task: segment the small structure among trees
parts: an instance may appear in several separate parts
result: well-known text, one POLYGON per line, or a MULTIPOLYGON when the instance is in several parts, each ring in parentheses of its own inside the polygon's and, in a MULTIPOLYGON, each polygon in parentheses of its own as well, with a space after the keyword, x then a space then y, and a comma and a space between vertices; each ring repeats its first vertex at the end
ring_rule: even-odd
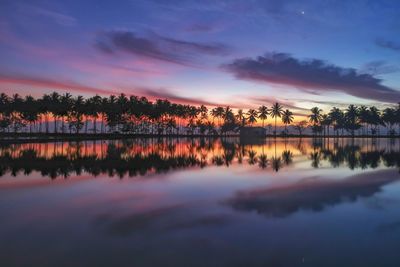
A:
POLYGON ((266 129, 262 127, 246 127, 246 126, 240 128, 240 137, 265 137, 266 135, 266 129))

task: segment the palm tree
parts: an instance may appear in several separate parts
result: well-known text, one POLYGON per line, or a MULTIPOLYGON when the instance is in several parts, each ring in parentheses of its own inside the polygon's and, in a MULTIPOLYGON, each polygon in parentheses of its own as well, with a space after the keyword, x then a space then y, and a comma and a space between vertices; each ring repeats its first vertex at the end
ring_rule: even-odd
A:
POLYGON ((387 108, 383 110, 382 119, 385 124, 388 125, 388 134, 393 135, 394 133, 392 127, 396 122, 396 110, 393 108, 387 108))
POLYGON ((332 122, 332 121, 331 117, 327 114, 323 114, 321 117, 321 121, 320 122, 323 127, 324 137, 326 133, 326 127, 327 129, 327 133, 329 137, 329 129, 332 122))
POLYGON ((217 107, 213 109, 212 108, 211 114, 213 117, 218 119, 218 125, 221 126, 220 118, 222 118, 224 114, 224 108, 222 107, 217 107))
POLYGON ((277 120, 278 116, 279 118, 281 117, 283 112, 283 108, 279 103, 275 103, 272 107, 270 111, 270 114, 272 118, 275 118, 275 126, 274 135, 276 138, 276 132, 277 120))
POLYGON ((58 132, 57 119, 59 114, 60 104, 60 95, 56 92, 54 92, 50 94, 50 105, 49 110, 52 115, 53 115, 54 123, 54 133, 56 133, 58 132))
POLYGON ((264 129, 264 122, 267 118, 269 114, 269 110, 267 106, 263 105, 259 107, 258 112, 258 119, 259 117, 262 121, 262 126, 264 129))
POLYGON ((239 109, 236 115, 235 114, 235 118, 239 121, 241 127, 245 126, 246 122, 246 121, 245 115, 242 109, 239 109))
POLYGON ((247 113, 247 120, 252 126, 257 120, 257 111, 254 109, 249 109, 247 113))
POLYGON ((206 106, 205 105, 201 105, 199 109, 200 115, 200 117, 202 121, 206 121, 208 118, 208 110, 206 106))
POLYGON ((65 129, 65 117, 69 117, 68 116, 71 111, 72 107, 72 95, 68 93, 66 93, 60 97, 60 105, 58 109, 58 115, 61 119, 62 124, 61 129, 62 133, 64 133, 65 129))
POLYGON ((321 109, 317 107, 313 107, 311 110, 311 114, 307 117, 309 117, 309 121, 313 124, 313 129, 314 133, 316 133, 318 129, 317 129, 321 121, 322 117, 321 113, 322 111, 321 109))
POLYGON ((225 122, 226 122, 233 118, 234 116, 232 109, 228 106, 224 109, 223 115, 222 116, 225 122))
POLYGON ((349 105, 345 113, 346 123, 346 127, 349 131, 350 130, 352 136, 354 136, 355 130, 357 130, 360 126, 360 124, 358 122, 358 109, 357 107, 353 105, 349 105))
POLYGON ((328 115, 330 118, 332 124, 333 122, 333 126, 334 130, 338 136, 338 131, 342 116, 342 113, 340 109, 335 107, 333 107, 330 111, 328 115))
POLYGON ((6 94, 2 93, 0 95, 0 127, 2 130, 3 131, 9 130, 9 127, 11 122, 10 118, 11 108, 10 106, 11 100, 6 94))
MULTIPOLYGON (((97 120, 101 111, 101 103, 102 99, 100 96, 96 95, 97 96, 92 97, 89 102, 89 114, 92 116, 93 120, 93 131, 96 135, 97 131, 97 120)), ((132 102, 131 103, 132 105, 132 102)))
POLYGON ((294 113, 287 109, 284 112, 283 110, 282 117, 282 122, 284 123, 285 127, 285 136, 287 133, 287 125, 292 123, 294 119, 293 114, 294 113))
POLYGON ((82 129, 83 123, 83 117, 85 113, 85 101, 83 97, 81 96, 77 96, 77 97, 73 99, 72 105, 72 109, 69 115, 69 125, 70 131, 75 128, 75 133, 79 134, 81 127, 82 129))
POLYGON ((365 127, 366 129, 366 133, 368 136, 368 128, 369 112, 368 108, 365 106, 363 105, 359 107, 358 112, 359 117, 359 121, 363 127, 363 134, 365 134, 365 127))
MULTIPOLYGON (((199 107, 190 105, 182 105, 159 99, 154 102, 149 101, 146 97, 131 96, 128 98, 124 95, 104 97, 96 96, 85 99, 81 96, 73 98, 70 94, 59 95, 56 91, 36 99, 29 95, 22 99, 17 93, 11 97, 0 93, 0 129, 8 132, 12 131, 17 132, 24 130, 43 132, 41 127, 45 124, 45 132, 49 133, 49 119, 54 117, 54 133, 59 132, 58 121, 62 122, 62 133, 64 133, 66 116, 69 123, 70 133, 74 130, 78 134, 84 124, 86 134, 89 122, 93 120, 93 133, 97 133, 97 119, 101 116, 101 133, 104 133, 104 124, 110 132, 114 131, 116 126, 118 131, 141 134, 155 133, 155 129, 160 134, 171 134, 176 127, 179 135, 179 127, 172 126, 176 123, 180 126, 180 121, 184 120, 185 124, 189 123, 192 133, 199 130, 203 135, 208 129, 208 133, 215 133, 214 124, 208 121, 208 109, 203 105, 199 107), (38 121, 40 127, 36 127, 38 121)), ((323 115, 318 107, 314 107, 308 117, 313 126, 313 131, 317 133, 327 129, 328 136, 330 127, 332 123, 337 135, 339 130, 346 130, 354 136, 354 132, 362 126, 366 128, 366 134, 369 135, 369 127, 371 127, 371 133, 375 134, 380 129, 380 125, 387 126, 389 134, 396 134, 392 126, 400 125, 400 104, 396 107, 389 107, 384 110, 383 114, 374 106, 368 108, 364 106, 358 108, 351 104, 344 112, 335 107, 330 110, 329 114, 323 115)), ((246 124, 246 116, 252 125, 260 118, 263 122, 267 119, 269 112, 268 107, 262 106, 256 110, 250 109, 245 115, 241 109, 235 115, 229 106, 225 108, 216 106, 211 112, 213 119, 218 118, 221 132, 226 132, 237 129, 238 121, 242 127, 246 124)), ((287 134, 287 126, 293 122, 293 113, 288 110, 283 111, 281 104, 275 103, 270 112, 271 116, 275 119, 275 135, 276 137, 277 117, 282 118, 287 134)), ((295 126, 301 135, 307 123, 304 121, 295 126)))
POLYGON ((23 126, 24 128, 24 123, 21 117, 21 115, 23 107, 23 100, 20 96, 19 94, 14 94, 11 99, 10 105, 11 107, 11 115, 10 120, 11 118, 11 123, 14 133, 18 132, 23 126))
POLYGON ((369 113, 368 122, 369 124, 374 126, 375 127, 371 130, 372 134, 376 134, 377 130, 377 129, 379 126, 384 124, 381 117, 379 109, 374 106, 373 106, 369 108, 369 113))
MULTIPOLYGON (((49 115, 51 108, 50 109, 51 103, 51 99, 50 95, 44 94, 40 100, 39 99, 40 107, 39 105, 40 112, 39 110, 40 118, 42 114, 43 115, 45 116, 45 130, 46 134, 49 133, 49 115)), ((42 122, 41 121, 39 125, 39 126, 41 130, 42 124, 42 122)))
POLYGON ((398 134, 400 137, 400 103, 399 101, 396 111, 396 120, 395 120, 398 125, 398 134))
POLYGON ((29 126, 29 132, 32 133, 32 127, 37 120, 38 118, 38 114, 39 110, 38 107, 37 102, 32 96, 28 95, 29 96, 26 96, 23 102, 23 106, 21 111, 21 115, 23 120, 28 122, 29 126))

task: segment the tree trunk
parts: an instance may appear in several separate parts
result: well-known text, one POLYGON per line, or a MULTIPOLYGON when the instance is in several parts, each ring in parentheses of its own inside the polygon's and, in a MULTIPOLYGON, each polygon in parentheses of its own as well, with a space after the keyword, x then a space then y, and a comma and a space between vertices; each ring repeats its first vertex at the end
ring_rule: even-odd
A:
POLYGON ((46 131, 45 129, 47 135, 49 132, 49 120, 48 115, 46 112, 45 119, 45 123, 46 131))
POLYGON ((54 116, 54 133, 57 133, 58 132, 57 125, 57 116, 54 116))
POLYGON ((97 118, 95 115, 93 122, 93 130, 95 135, 97 132, 97 125, 96 127, 97 122, 97 118))
POLYGON ((65 128, 65 123, 64 116, 61 116, 62 124, 62 130, 61 128, 62 134, 64 134, 65 128))
POLYGON ((85 121, 85 134, 87 134, 88 124, 88 119, 86 116, 85 121))

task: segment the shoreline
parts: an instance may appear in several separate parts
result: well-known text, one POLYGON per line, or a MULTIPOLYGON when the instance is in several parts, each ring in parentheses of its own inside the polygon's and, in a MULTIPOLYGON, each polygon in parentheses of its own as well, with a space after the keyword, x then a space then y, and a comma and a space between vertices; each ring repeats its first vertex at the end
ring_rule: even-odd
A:
POLYGON ((266 135, 262 137, 251 137, 253 136, 242 137, 238 134, 216 135, 188 134, 125 134, 115 133, 91 134, 79 133, 81 134, 57 133, 0 133, 0 143, 13 143, 26 142, 67 141, 101 140, 131 139, 140 138, 197 138, 238 138, 248 140, 260 140, 266 138, 303 138, 326 139, 358 138, 369 139, 400 139, 399 135, 394 136, 384 135, 377 135, 373 136, 369 135, 332 135, 318 136, 307 134, 300 135, 296 134, 282 135, 266 135))

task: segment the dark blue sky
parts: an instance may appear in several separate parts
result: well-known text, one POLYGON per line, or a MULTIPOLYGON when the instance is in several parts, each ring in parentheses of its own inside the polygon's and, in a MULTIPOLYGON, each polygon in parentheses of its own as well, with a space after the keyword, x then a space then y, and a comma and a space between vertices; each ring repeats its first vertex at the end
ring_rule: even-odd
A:
POLYGON ((0 4, 0 91, 37 95, 54 90, 84 95, 118 93, 145 95, 151 97, 164 97, 184 103, 229 104, 235 107, 249 108, 263 103, 268 104, 276 100, 300 112, 317 104, 324 108, 351 103, 372 104, 396 103, 400 101, 400 1, 387 0, 381 1, 356 0, 350 1, 317 0, 307 1, 269 1, 253 0, 225 1, 163 0, 107 1, 9 1, 2 0, 0 4))

